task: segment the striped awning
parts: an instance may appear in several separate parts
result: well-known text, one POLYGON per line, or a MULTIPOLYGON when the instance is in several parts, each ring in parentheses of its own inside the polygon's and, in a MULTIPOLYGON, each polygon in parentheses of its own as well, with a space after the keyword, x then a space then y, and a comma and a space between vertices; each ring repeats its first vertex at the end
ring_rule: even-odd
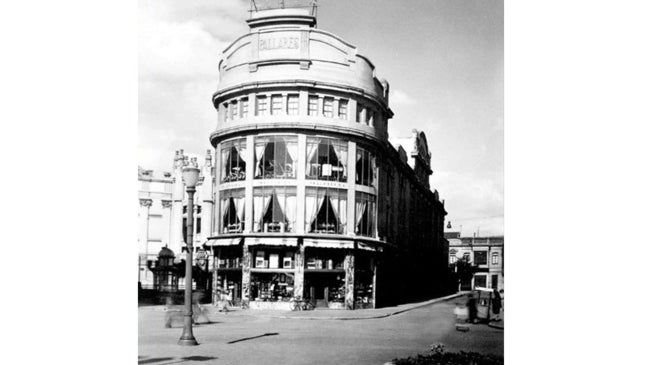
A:
POLYGON ((354 242, 350 240, 336 240, 328 239, 308 238, 304 238, 303 243, 305 247, 327 248, 354 249, 354 242))
POLYGON ((248 246, 260 245, 281 246, 286 246, 297 247, 297 238, 293 237, 246 237, 245 242, 248 246))
POLYGON ((238 245, 242 242, 243 238, 243 237, 225 237, 221 238, 213 238, 207 241, 206 244, 208 246, 229 246, 238 245))

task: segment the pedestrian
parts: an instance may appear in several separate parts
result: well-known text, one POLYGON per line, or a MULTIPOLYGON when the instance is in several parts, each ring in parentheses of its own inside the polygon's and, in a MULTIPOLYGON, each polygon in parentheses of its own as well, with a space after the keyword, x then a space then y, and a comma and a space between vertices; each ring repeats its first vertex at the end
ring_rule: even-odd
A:
POLYGON ((476 299, 474 297, 473 293, 470 293, 466 304, 468 311, 468 322, 473 324, 476 320, 477 316, 476 299))
POLYGON ((492 312, 494 315, 492 319, 497 321, 500 320, 500 312, 502 308, 502 304, 501 297, 497 289, 495 287, 493 291, 492 306, 492 312))

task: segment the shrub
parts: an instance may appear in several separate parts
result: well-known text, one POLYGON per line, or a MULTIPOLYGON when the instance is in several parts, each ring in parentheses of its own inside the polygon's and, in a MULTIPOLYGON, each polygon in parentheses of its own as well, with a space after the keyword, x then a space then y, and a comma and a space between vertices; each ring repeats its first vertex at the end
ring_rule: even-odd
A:
POLYGON ((417 357, 411 357, 400 359, 394 359, 392 364, 399 365, 504 365, 503 357, 495 355, 489 355, 472 352, 466 352, 462 351, 458 353, 445 352, 443 344, 436 344, 431 346, 430 353, 423 355, 417 355, 417 357))

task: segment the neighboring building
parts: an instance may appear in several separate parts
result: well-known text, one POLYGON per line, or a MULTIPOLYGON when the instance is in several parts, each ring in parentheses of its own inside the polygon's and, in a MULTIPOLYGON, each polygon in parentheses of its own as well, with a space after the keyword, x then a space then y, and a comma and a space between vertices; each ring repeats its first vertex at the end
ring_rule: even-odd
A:
POLYGON ((375 77, 375 66, 352 45, 333 34, 316 28, 316 18, 309 9, 289 8, 253 11, 248 22, 250 32, 241 36, 225 49, 218 66, 220 81, 212 102, 219 113, 216 129, 209 137, 216 151, 216 170, 214 235, 205 244, 214 254, 213 301, 219 300, 218 293, 228 292, 236 302, 251 308, 288 308, 290 298, 304 298, 331 308, 370 308, 431 297, 445 292, 448 250, 442 227, 446 213, 437 191, 429 190, 430 163, 431 157, 424 134, 415 130, 409 139, 392 141, 401 144, 397 149, 388 141, 388 121, 393 115, 388 103, 389 83, 375 77))
MULTIPOLYGON (((139 271, 138 280, 144 289, 152 289, 154 285, 153 273, 150 269, 154 264, 163 247, 169 248, 175 256, 176 263, 184 258, 187 215, 187 196, 182 181, 182 167, 188 163, 188 156, 184 155, 183 149, 175 152, 172 172, 163 172, 162 177, 155 177, 153 170, 138 169, 139 195, 139 260, 139 271)), ((199 248, 212 233, 214 194, 214 169, 210 150, 208 150, 197 187, 194 205, 194 244, 199 248), (207 175, 209 183, 205 185, 207 175)), ((180 281, 180 287, 184 288, 184 281, 180 281)))
POLYGON ((471 282, 463 282, 459 284, 459 290, 470 290, 476 287, 495 288, 500 290, 504 288, 504 236, 484 237, 460 237, 460 232, 446 232, 445 235, 449 242, 449 266, 454 264, 460 259, 465 258, 474 266, 476 271, 473 276, 471 282))

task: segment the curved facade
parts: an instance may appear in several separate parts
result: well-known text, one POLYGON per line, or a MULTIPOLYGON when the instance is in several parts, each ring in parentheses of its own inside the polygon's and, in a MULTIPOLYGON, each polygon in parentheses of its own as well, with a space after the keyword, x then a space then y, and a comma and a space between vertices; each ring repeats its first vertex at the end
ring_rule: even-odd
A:
MULTIPOLYGON (((374 308, 378 302, 377 273, 384 253, 400 245, 391 241, 385 213, 390 201, 380 195, 391 186, 387 179, 403 175, 400 169, 410 169, 405 179, 417 180, 417 172, 398 157, 396 150, 388 143, 387 123, 393 114, 388 105, 389 84, 375 77, 373 63, 358 53, 357 48, 332 34, 315 28, 316 19, 303 9, 277 9, 255 12, 248 21, 250 32, 240 37, 224 50, 219 66, 220 84, 212 99, 218 114, 217 128, 209 137, 216 150, 216 185, 214 235, 208 243, 215 253, 213 296, 217 301, 227 294, 247 308, 288 308, 290 298, 306 298, 320 306, 335 308, 374 308)), ((437 198, 421 180, 415 182, 431 202, 431 212, 437 198)), ((429 161, 424 161, 426 180, 430 174, 429 161)))

